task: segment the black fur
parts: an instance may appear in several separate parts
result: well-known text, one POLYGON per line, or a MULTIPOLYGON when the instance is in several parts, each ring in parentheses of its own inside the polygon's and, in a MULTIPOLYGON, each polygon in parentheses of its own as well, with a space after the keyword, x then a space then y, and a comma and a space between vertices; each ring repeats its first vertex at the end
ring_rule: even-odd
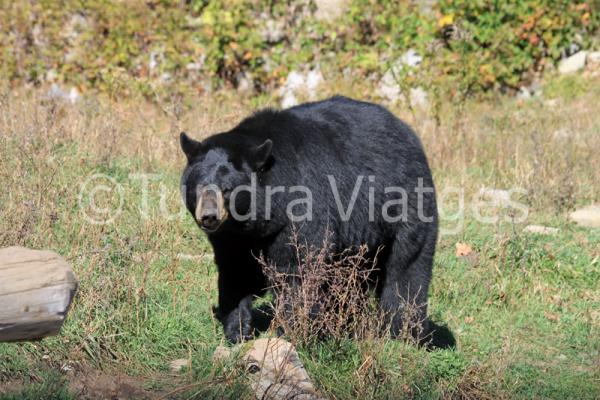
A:
MULTIPOLYGON (((188 163, 182 179, 186 204, 193 216, 196 205, 196 186, 213 183, 223 190, 228 203, 231 189, 236 186, 250 183, 252 171, 257 173, 258 182, 256 221, 240 221, 230 218, 216 231, 208 234, 218 268, 219 301, 217 315, 223 323, 226 337, 234 342, 251 336, 251 296, 262 294, 267 284, 255 257, 263 254, 280 269, 288 271, 295 269, 295 254, 289 244, 292 228, 297 230, 303 242, 318 246, 329 231, 335 250, 366 244, 372 251, 382 247, 377 264, 380 269, 377 291, 382 309, 388 312, 393 334, 398 334, 402 326, 401 310, 404 301, 419 305, 419 318, 425 322, 428 286, 430 281, 438 227, 435 193, 432 189, 422 195, 422 219, 419 214, 417 187, 433 188, 431 173, 419 139, 409 127, 381 106, 337 96, 323 101, 305 104, 282 111, 268 110, 261 111, 246 119, 230 131, 213 136, 199 143, 182 134, 182 146, 188 157, 188 163), (300 185, 310 188, 313 197, 311 221, 292 223, 285 212, 290 200, 306 197, 302 192, 289 192, 290 187, 300 185), (385 194, 384 187, 404 187, 408 195, 406 208, 399 205, 390 208, 390 215, 406 215, 402 222, 386 222, 380 214, 385 201, 399 198, 397 193, 385 194), (328 175, 334 177, 343 207, 347 207, 358 177, 364 176, 350 219, 346 222, 340 217, 328 175), (285 193, 274 193, 270 220, 265 220, 265 185, 286 187, 285 193), (374 219, 369 220, 369 187, 373 188, 374 219)), ((251 197, 244 195, 236 199, 235 208, 243 211, 248 210, 251 197)), ((305 204, 293 207, 294 215, 302 215, 306 209, 305 204)))

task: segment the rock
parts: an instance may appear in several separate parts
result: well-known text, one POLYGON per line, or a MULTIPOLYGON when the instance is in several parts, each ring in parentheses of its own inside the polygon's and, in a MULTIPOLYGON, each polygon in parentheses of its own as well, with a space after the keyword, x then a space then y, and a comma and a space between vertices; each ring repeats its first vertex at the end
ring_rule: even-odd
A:
POLYGON ((555 140, 568 140, 572 138, 573 138, 574 134, 570 129, 566 128, 560 128, 553 132, 552 135, 555 140))
POLYGON ((170 73, 166 72, 162 74, 161 74, 159 79, 160 79, 161 82, 166 83, 170 82, 172 80, 172 76, 170 73))
POLYGON ((600 64, 600 51, 596 51, 594 52, 589 52, 587 55, 587 62, 593 64, 600 64))
POLYGON ((569 57, 562 59, 559 64, 558 69, 561 74, 568 74, 576 72, 581 70, 585 67, 587 55, 587 51, 579 51, 569 57))
POLYGON ((47 70, 45 74, 45 78, 44 78, 46 82, 54 82, 57 80, 58 76, 56 69, 52 68, 48 70, 47 70))
POLYGON ((584 227, 596 228, 600 228, 600 205, 592 205, 579 209, 569 214, 569 219, 574 222, 578 225, 584 227))
POLYGON ((524 228, 525 232, 544 235, 554 235, 558 233, 560 229, 556 228, 537 225, 529 225, 524 228))
POLYGON ((285 93, 282 100, 281 105, 282 108, 289 108, 294 106, 298 104, 299 103, 297 99, 293 93, 289 92, 285 93))
POLYGON ((401 96, 401 91, 399 86, 395 79, 394 74, 391 69, 386 72, 382 78, 380 83, 377 89, 377 94, 381 97, 393 103, 397 102, 401 96))
POLYGON ((280 95, 282 99, 281 107, 286 108, 291 107, 298 104, 297 95, 302 94, 313 100, 317 97, 317 88, 323 82, 323 77, 319 69, 317 68, 307 72, 306 74, 300 73, 302 72, 293 71, 288 75, 284 84, 280 89, 280 95))
POLYGON ((408 51, 401 56, 398 60, 401 64, 410 67, 416 67, 421 64, 422 60, 422 58, 415 50, 411 49, 408 50, 408 51))
POLYGON ((559 105, 560 104, 560 100, 556 98, 551 98, 553 99, 548 99, 543 102, 543 105, 549 108, 553 108, 559 105))
POLYGON ((148 68, 151 74, 158 66, 159 62, 158 63, 158 58, 159 56, 157 52, 154 51, 150 53, 150 58, 148 64, 148 68))
POLYGON ((471 246, 465 243, 459 242, 458 241, 455 245, 456 251, 456 256, 459 257, 467 256, 473 252, 473 250, 471 246))
POLYGON ((192 366, 191 365, 191 360, 187 359, 178 359, 171 361, 169 364, 171 371, 176 373, 181 371, 183 368, 192 366))
POLYGON ((323 80, 323 77, 319 69, 313 69, 308 72, 306 76, 306 88, 310 97, 312 98, 316 97, 316 90, 323 80))
POLYGON ((417 87, 415 88, 411 88, 410 91, 410 98, 411 104, 412 106, 425 107, 429 104, 427 92, 421 87, 417 87))
MULTIPOLYGON (((391 72, 388 71, 384 76, 377 90, 378 95, 384 98, 391 103, 396 103, 405 100, 404 96, 391 72)), ((429 106, 428 93, 421 87, 416 87, 414 88, 410 88, 409 95, 410 101, 410 105, 422 108, 429 106)))
MULTIPOLYGON (((405 99, 397 80, 405 69, 408 68, 408 73, 411 74, 410 70, 419 66, 422 61, 422 57, 414 49, 410 49, 396 60, 383 76, 378 86, 377 91, 378 95, 392 103, 396 103, 405 99)), ((409 94, 411 106, 415 106, 424 107, 428 105, 428 99, 426 91, 421 87, 410 88, 409 94)))
POLYGON ((84 31, 90 26, 88 19, 84 15, 76 13, 71 16, 71 18, 64 27, 62 32, 63 36, 71 40, 75 39, 84 31))
POLYGON ((264 27, 261 32, 261 35, 264 41, 271 44, 280 42, 284 38, 285 34, 284 33, 285 23, 283 20, 279 20, 269 19, 264 23, 264 27))
POLYGON ((437 6, 438 0, 413 0, 414 4, 415 2, 419 8, 419 11, 423 14, 430 17, 435 16, 436 4, 437 6))
POLYGON ((199 57, 198 57, 197 61, 186 64, 186 69, 189 71, 201 71, 205 64, 206 56, 207 55, 203 54, 199 57))
POLYGON ((342 16, 346 10, 349 2, 348 0, 313 0, 316 7, 315 17, 317 20, 328 21, 332 21, 342 16))
POLYGON ((528 87, 523 86, 519 88, 519 92, 517 94, 517 98, 521 100, 528 100, 532 98, 532 94, 528 87))
POLYGON ((486 188, 482 188, 479 192, 479 199, 490 201, 495 206, 505 206, 509 205, 510 199, 510 195, 509 191, 500 189, 486 188))
POLYGON ((244 357, 249 374, 251 386, 255 393, 257 399, 273 399, 277 400, 292 399, 314 400, 323 399, 317 393, 296 351, 291 343, 279 338, 265 338, 254 341, 251 348, 244 357))
POLYGON ((237 88, 236 88, 238 92, 251 92, 253 89, 253 80, 251 74, 250 74, 246 72, 240 75, 237 79, 237 88))
POLYGON ((73 87, 67 92, 62 89, 57 83, 53 83, 50 88, 46 96, 51 99, 65 101, 74 104, 80 99, 80 95, 77 89, 73 87))
POLYGON ((214 362, 223 362, 230 358, 232 351, 230 348, 220 345, 215 350, 212 358, 214 362))

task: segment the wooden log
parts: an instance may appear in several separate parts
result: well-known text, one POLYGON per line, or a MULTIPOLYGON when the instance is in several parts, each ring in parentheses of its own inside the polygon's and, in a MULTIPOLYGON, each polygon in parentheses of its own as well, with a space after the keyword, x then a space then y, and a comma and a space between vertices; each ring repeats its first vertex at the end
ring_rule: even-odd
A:
POLYGON ((57 334, 62 326, 77 288, 77 282, 74 275, 66 261, 56 253, 49 251, 32 250, 21 247, 0 248, 0 342, 5 341, 34 340, 57 334))

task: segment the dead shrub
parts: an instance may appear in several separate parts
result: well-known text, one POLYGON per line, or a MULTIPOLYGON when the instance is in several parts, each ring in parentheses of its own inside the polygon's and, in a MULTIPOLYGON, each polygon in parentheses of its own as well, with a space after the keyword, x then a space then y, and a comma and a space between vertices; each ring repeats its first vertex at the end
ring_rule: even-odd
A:
POLYGON ((355 249, 345 249, 336 254, 331 249, 330 234, 326 234, 320 247, 312 246, 301 242, 298 233, 294 232, 291 237, 290 245, 294 249, 297 268, 292 272, 284 272, 261 256, 259 261, 274 293, 273 316, 272 327, 281 328, 292 341, 303 343, 310 343, 320 338, 328 337, 341 339, 350 337, 363 338, 370 337, 381 329, 380 319, 376 317, 378 311, 373 292, 367 288, 374 283, 370 280, 376 271, 376 256, 374 260, 367 259, 368 247, 363 245, 355 249))
MULTIPOLYGON (((295 252, 295 263, 297 267, 294 271, 283 271, 260 255, 258 259, 274 293, 273 316, 271 327, 275 330, 282 329, 289 338, 296 343, 309 344, 324 338, 338 340, 350 338, 359 339, 374 339, 390 336, 390 319, 379 308, 375 292, 377 272, 377 258, 382 248, 370 253, 366 245, 335 252, 330 240, 331 235, 327 233, 320 247, 302 243, 297 232, 293 232, 290 243, 295 252)), ((402 309, 397 311, 403 313, 405 323, 397 336, 402 339, 413 340, 415 332, 422 332, 423 321, 415 321, 416 307, 412 306, 410 301, 401 301, 402 309)))

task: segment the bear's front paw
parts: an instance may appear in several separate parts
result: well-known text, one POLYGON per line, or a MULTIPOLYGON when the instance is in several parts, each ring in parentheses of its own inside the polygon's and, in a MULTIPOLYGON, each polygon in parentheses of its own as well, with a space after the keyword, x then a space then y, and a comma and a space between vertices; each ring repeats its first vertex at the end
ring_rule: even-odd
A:
POLYGON ((233 343, 238 343, 242 341, 253 339, 254 330, 252 326, 252 316, 250 307, 251 303, 249 299, 244 299, 236 309, 229 313, 223 322, 223 326, 225 335, 228 340, 233 343))
POLYGON ((235 313, 231 313, 229 317, 224 325, 224 332, 227 340, 233 343, 238 343, 244 341, 249 340, 253 338, 253 329, 250 322, 246 320, 238 318, 231 314, 240 314, 233 312, 235 313))

